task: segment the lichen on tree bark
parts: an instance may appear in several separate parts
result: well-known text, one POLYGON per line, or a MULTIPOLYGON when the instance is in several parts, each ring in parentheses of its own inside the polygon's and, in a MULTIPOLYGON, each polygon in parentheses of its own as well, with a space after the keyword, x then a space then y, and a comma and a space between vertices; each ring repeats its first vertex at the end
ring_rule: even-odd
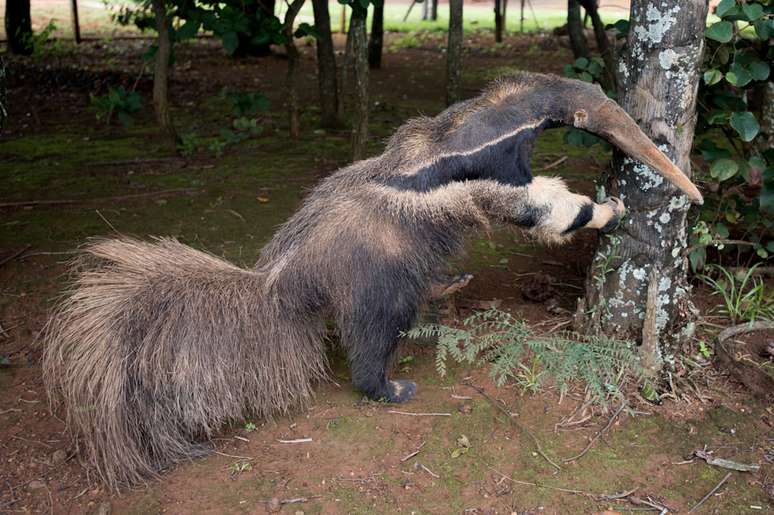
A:
MULTIPOLYGON (((602 237, 587 281, 586 296, 579 307, 585 323, 584 329, 642 341, 644 329, 652 340, 654 330, 660 355, 646 357, 653 363, 670 363, 680 344, 693 330, 694 309, 690 300, 685 251, 687 245, 686 222, 689 200, 652 169, 617 152, 614 156, 612 190, 626 203, 628 214, 613 235, 602 237), (655 327, 645 327, 647 298, 651 278, 655 278, 655 327)), ((631 8, 631 24, 627 44, 619 63, 618 80, 620 87, 619 103, 639 124, 646 134, 690 177, 690 154, 696 120, 695 107, 704 43, 703 36, 707 13, 706 1, 700 0, 633 0, 631 8)))

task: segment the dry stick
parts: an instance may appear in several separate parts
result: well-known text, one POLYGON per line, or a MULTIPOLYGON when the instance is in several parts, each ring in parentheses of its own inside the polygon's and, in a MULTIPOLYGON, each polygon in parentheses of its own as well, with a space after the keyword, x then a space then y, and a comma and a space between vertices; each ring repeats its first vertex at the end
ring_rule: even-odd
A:
POLYGON ((42 200, 17 201, 9 202, 0 202, 0 208, 32 206, 83 204, 111 201, 144 198, 148 197, 161 196, 178 193, 190 193, 199 192, 201 189, 193 188, 179 188, 177 189, 161 190, 159 191, 133 194, 105 197, 90 199, 64 199, 42 200))
POLYGON ((25 253, 30 248, 32 247, 29 244, 7 257, 1 260, 0 261, 0 267, 15 259, 25 253))
POLYGON ((549 170, 558 166, 565 162, 568 158, 567 156, 564 156, 559 159, 540 168, 540 171, 544 171, 549 170))
POLYGON ((627 498, 637 490, 635 489, 616 494, 596 494, 589 492, 575 489, 571 489, 559 487, 526 481, 518 480, 504 474, 485 462, 483 463, 491 470, 512 483, 530 486, 579 495, 580 495, 598 500, 614 500, 627 498))
POLYGON ((569 458, 563 459, 562 462, 566 463, 574 461, 582 457, 591 449, 594 444, 603 434, 609 430, 616 418, 617 418, 627 405, 627 401, 623 401, 618 409, 611 417, 606 425, 596 433, 583 450, 578 454, 569 458))
POLYGON ((440 476, 432 471, 427 467, 423 464, 419 463, 420 468, 422 468, 422 469, 433 477, 437 479, 441 477, 440 476))
POLYGON ((693 513, 705 502, 721 488, 728 480, 732 475, 730 471, 713 489, 709 492, 696 504, 687 512, 689 513, 693 513))
POLYGON ((521 432, 528 435, 533 441, 536 447, 537 453, 558 471, 562 468, 549 458, 542 449, 539 441, 536 437, 530 430, 513 419, 510 413, 501 406, 490 396, 482 389, 470 383, 465 383, 465 384, 475 390, 487 400, 489 404, 504 414, 509 422, 521 432))
POLYGON ((403 415, 412 416, 451 416, 451 413, 441 412, 433 413, 435 412, 421 413, 423 412, 416 413, 418 412, 408 412, 393 410, 388 410, 388 413, 403 415))
POLYGON ((405 462, 420 453, 426 442, 427 441, 423 441, 418 447, 417 449, 400 460, 401 462, 405 462))
POLYGON ((277 441, 280 443, 286 444, 290 444, 305 443, 311 442, 314 440, 311 438, 300 438, 298 439, 292 439, 288 440, 284 439, 278 439, 277 441))
POLYGON ((256 458, 244 456, 234 455, 229 454, 225 453, 215 450, 214 453, 223 456, 238 459, 251 460, 255 460, 256 458))

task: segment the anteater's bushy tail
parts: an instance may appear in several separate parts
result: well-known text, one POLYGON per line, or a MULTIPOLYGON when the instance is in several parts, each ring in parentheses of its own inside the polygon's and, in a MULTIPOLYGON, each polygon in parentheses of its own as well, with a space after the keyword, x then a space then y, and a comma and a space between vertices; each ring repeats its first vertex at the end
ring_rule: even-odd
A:
POLYGON ((311 399, 313 383, 325 375, 326 365, 322 345, 324 327, 321 321, 299 317, 298 310, 267 292, 263 273, 241 269, 216 257, 187 247, 172 239, 160 239, 151 243, 124 238, 94 241, 86 247, 74 265, 74 283, 44 331, 44 376, 52 399, 63 402, 70 427, 80 435, 87 457, 110 487, 144 480, 170 465, 206 453, 209 446, 201 443, 225 422, 251 415, 263 418, 303 405, 311 399))

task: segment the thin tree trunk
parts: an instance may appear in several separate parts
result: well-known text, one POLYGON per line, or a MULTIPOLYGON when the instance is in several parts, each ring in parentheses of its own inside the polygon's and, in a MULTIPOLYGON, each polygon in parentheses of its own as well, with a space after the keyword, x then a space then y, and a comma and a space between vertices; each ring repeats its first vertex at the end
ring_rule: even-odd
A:
POLYGON ((368 136, 368 85, 369 77, 367 39, 366 28, 367 10, 355 3, 350 21, 348 37, 351 41, 351 47, 353 63, 355 114, 352 133, 352 146, 353 160, 359 160, 365 157, 366 147, 368 136))
POLYGON ((368 60, 370 68, 375 69, 381 68, 381 64, 383 44, 384 22, 384 1, 379 5, 375 5, 372 19, 372 23, 368 46, 368 60))
POLYGON ((525 1, 527 0, 521 0, 520 7, 520 32, 523 33, 524 31, 525 9, 525 1))
MULTIPOLYGON (((671 362, 679 351, 679 345, 693 330, 694 309, 688 295, 686 247, 686 217, 689 206, 687 198, 651 169, 616 152, 614 159, 614 184, 612 190, 626 203, 628 214, 621 226, 610 237, 602 237, 587 280, 585 301, 580 303, 579 310, 586 313, 586 329, 648 342, 641 349, 655 349, 659 356, 643 356, 644 362, 651 364, 651 373, 657 373, 662 364, 671 362)), ((690 177, 690 155, 696 119, 695 110, 704 42, 703 37, 707 14, 706 0, 634 0, 631 5, 631 28, 621 68, 619 101, 622 106, 673 161, 690 177)))
POLYGON ((74 37, 76 44, 79 44, 81 41, 81 35, 80 31, 78 11, 77 0, 71 0, 71 18, 74 37))
POLYGON ((166 12, 165 0, 152 0, 152 6, 155 18, 155 24, 158 36, 155 59, 153 93, 153 100, 157 123, 164 134, 169 138, 171 142, 176 143, 177 137, 171 118, 168 95, 169 67, 171 52, 171 45, 169 27, 166 12))
POLYGON ((7 88, 7 68, 4 59, 0 55, 0 130, 4 127, 8 117, 7 88))
POLYGON ((346 12, 347 6, 342 4, 341 7, 339 19, 339 34, 343 34, 342 35, 346 33, 346 12))
POLYGON ((580 4, 579 0, 568 0, 568 8, 567 27, 572 51, 575 59, 582 57, 588 58, 590 56, 584 32, 582 21, 580 14, 580 4))
POLYGON ((339 115, 339 99, 336 61, 331 31, 329 8, 327 0, 312 0, 313 4, 315 26, 318 33, 316 41, 318 76, 318 85, 321 109, 321 126, 325 128, 336 128, 341 126, 339 115))
POLYGON ((298 103, 297 82, 297 74, 299 57, 299 53, 295 44, 294 31, 294 23, 297 15, 303 5, 305 0, 293 0, 293 2, 289 5, 284 18, 283 29, 285 37, 285 45, 288 61, 286 80, 286 87, 290 137, 296 140, 300 135, 300 124, 298 103))
POLYGON ((598 51, 603 59, 605 64, 605 74, 603 87, 607 90, 617 91, 617 82, 615 70, 615 56, 607 35, 604 24, 601 19, 598 10, 599 0, 581 0, 581 4, 592 22, 598 51))
POLYGON ((30 0, 6 0, 5 19, 5 26, 8 48, 11 53, 22 55, 30 55, 33 49, 30 40, 32 33, 30 11, 30 0))
POLYGON ((449 5, 450 10, 447 51, 447 75, 446 96, 447 106, 462 100, 462 75, 463 23, 463 0, 450 0, 449 5))
POLYGON ((502 0, 494 0, 494 8, 495 30, 495 42, 499 43, 502 42, 503 34, 502 2, 502 0))
POLYGON ((430 16, 430 6, 429 1, 431 0, 423 0, 422 3, 422 20, 425 21, 429 20, 430 16))
POLYGON ((431 13, 430 17, 432 21, 437 21, 438 17, 438 0, 431 0, 431 13))

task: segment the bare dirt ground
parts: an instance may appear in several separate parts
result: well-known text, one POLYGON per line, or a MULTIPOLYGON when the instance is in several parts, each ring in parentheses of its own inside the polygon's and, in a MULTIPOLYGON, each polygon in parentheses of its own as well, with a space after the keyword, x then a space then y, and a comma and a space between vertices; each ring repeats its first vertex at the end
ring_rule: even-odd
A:
MULTIPOLYGON (((212 440, 216 453, 166 472, 157 480, 117 493, 107 492, 82 464, 75 439, 67 431, 56 408, 50 412, 40 375, 38 335, 52 300, 64 286, 64 262, 85 238, 117 231, 140 236, 167 234, 249 266, 276 226, 288 217, 311 185, 348 161, 348 133, 316 131, 317 111, 312 47, 304 47, 302 139, 288 141, 281 92, 285 63, 281 58, 231 60, 210 40, 181 47, 172 86, 174 113, 180 131, 208 139, 230 123, 230 108, 218 93, 224 88, 264 91, 272 102, 271 111, 260 118, 265 132, 216 156, 204 148, 185 158, 175 157, 156 137, 150 110, 150 78, 140 75, 143 42, 119 43, 92 42, 77 51, 65 48, 44 61, 12 60, 11 122, 0 143, 0 202, 45 201, 0 209, 0 513, 73 513, 592 513, 649 508, 617 497, 634 489, 636 499, 684 513, 715 487, 728 471, 691 457, 695 450, 705 448, 720 457, 762 466, 756 473, 736 473, 699 508, 701 513, 764 513, 773 510, 774 409, 749 397, 744 389, 707 365, 691 386, 658 407, 632 397, 632 411, 611 419, 612 411, 597 409, 580 418, 574 411, 584 402, 581 389, 561 398, 550 385, 533 395, 514 385, 496 388, 483 368, 454 367, 444 379, 435 373, 433 342, 406 341, 394 375, 419 382, 417 399, 400 407, 364 401, 351 387, 342 356, 331 350, 332 380, 321 386, 311 409, 271 421, 235 421, 212 440), (96 122, 88 97, 118 85, 136 85, 145 105, 131 128, 96 122), (562 470, 556 471, 538 451, 538 446, 512 422, 527 427, 562 470), (562 459, 576 455, 591 443, 588 453, 565 464, 562 459), (469 442, 468 452, 457 452, 463 434, 469 442), (396 411, 444 415, 411 416, 396 411), (468 385, 480 387, 493 402, 468 385), (279 440, 311 439, 297 444, 279 440), (601 438, 591 440, 611 422, 601 438)), ((563 248, 536 247, 511 230, 503 229, 471 241, 467 255, 455 265, 477 277, 454 299, 458 317, 495 303, 522 316, 537 330, 547 330, 567 321, 579 295, 596 237, 589 233, 563 248), (521 292, 537 279, 551 285, 553 302, 532 303, 521 292)), ((382 70, 372 73, 372 153, 377 153, 396 126, 417 113, 435 114, 443 108, 443 54, 434 38, 418 42, 391 34, 382 70)), ((558 72, 571 56, 553 40, 540 36, 513 38, 493 49, 487 35, 473 35, 469 39, 464 81, 471 96, 502 67, 558 72)), ((534 169, 566 159, 546 172, 566 177, 573 188, 589 194, 608 157, 598 149, 586 151, 562 145, 562 131, 550 131, 541 138, 535 152, 534 169)), ((705 311, 713 304, 702 290, 696 298, 705 311)))

